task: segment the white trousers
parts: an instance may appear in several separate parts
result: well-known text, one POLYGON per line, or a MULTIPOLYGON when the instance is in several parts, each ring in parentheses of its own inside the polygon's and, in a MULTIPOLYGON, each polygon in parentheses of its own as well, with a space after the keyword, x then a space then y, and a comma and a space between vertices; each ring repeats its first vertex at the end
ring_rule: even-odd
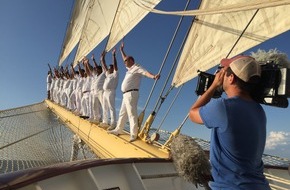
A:
POLYGON ((81 112, 81 104, 82 94, 81 90, 76 90, 76 95, 75 93, 76 97, 76 108, 79 113, 81 112))
POLYGON ((116 126, 116 116, 115 101, 116 91, 114 90, 104 90, 103 97, 103 123, 109 124, 112 126, 116 126), (109 123, 109 119, 108 117, 110 114, 110 123, 109 123))
POLYGON ((68 89, 64 89, 61 93, 60 91, 61 96, 60 94, 60 104, 63 106, 67 107, 68 100, 67 96, 68 98, 68 93, 69 93, 68 89))
POLYGON ((70 95, 68 99, 68 109, 71 110, 75 110, 76 108, 76 91, 74 90, 70 95))
POLYGON ((84 92, 81 100, 81 111, 80 113, 84 116, 89 116, 89 107, 90 109, 89 100, 90 92, 86 92, 85 94, 84 92))
POLYGON ((139 92, 137 91, 132 91, 124 94, 123 93, 123 98, 119 114, 119 118, 117 124, 117 126, 115 130, 120 133, 121 133, 125 126, 125 124, 129 118, 130 129, 130 132, 131 138, 135 138, 137 137, 138 129, 138 118, 137 107, 139 95, 139 92))
POLYGON ((92 94, 91 95, 92 111, 91 118, 96 121, 100 122, 102 120, 103 104, 103 90, 93 90, 92 94))
POLYGON ((50 100, 54 101, 54 97, 52 96, 54 96, 54 92, 53 88, 50 88, 50 100))
POLYGON ((58 104, 60 104, 60 99, 61 101, 60 97, 61 91, 59 88, 55 93, 55 102, 58 104))

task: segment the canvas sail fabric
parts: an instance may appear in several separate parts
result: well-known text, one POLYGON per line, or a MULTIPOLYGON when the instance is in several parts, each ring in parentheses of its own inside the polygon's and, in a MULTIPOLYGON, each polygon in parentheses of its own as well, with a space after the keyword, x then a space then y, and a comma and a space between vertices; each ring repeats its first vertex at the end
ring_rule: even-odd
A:
POLYGON ((278 6, 289 5, 290 1, 288 0, 270 0, 272 1, 266 0, 259 0, 244 2, 239 3, 235 4, 231 4, 223 6, 211 8, 193 10, 177 11, 165 11, 159 10, 152 8, 150 8, 150 4, 146 1, 138 0, 134 0, 137 5, 153 13, 169 15, 190 16, 206 15, 217 14, 233 12, 237 12, 249 10, 265 8, 278 6))
POLYGON ((78 43, 82 33, 83 26, 85 22, 86 16, 89 9, 89 4, 90 0, 76 0, 75 3, 73 11, 71 18, 71 20, 67 28, 66 34, 60 55, 59 62, 58 64, 61 65, 78 43))
MULTIPOLYGON (((95 0, 94 4, 91 10, 89 11, 86 23, 84 27, 75 59, 74 64, 83 59, 83 57, 87 55, 109 35, 108 40, 106 44, 105 50, 109 51, 133 29, 149 12, 136 4, 134 0, 123 0, 119 1, 115 0, 95 0)), ((161 0, 146 0, 150 8, 154 8, 161 0)))
MULTIPOLYGON (((198 75, 198 70, 205 71, 219 64, 221 59, 226 57, 244 30, 255 13, 256 9, 251 10, 209 15, 198 16, 190 31, 188 38, 186 42, 177 67, 172 83, 173 86, 178 87, 198 75)), ((285 5, 265 8, 260 9, 243 35, 228 57, 231 57, 241 53, 263 42, 289 30, 290 26, 290 16, 288 13, 290 6, 288 1, 285 5)), ((245 0, 235 0, 231 1, 223 0, 216 0, 212 1, 203 1, 201 4, 200 9, 213 9, 222 6, 227 6, 242 3, 246 4, 249 2, 245 0)), ((262 2, 261 0, 256 2, 262 2)))
POLYGON ((74 62, 75 64, 79 61, 80 61, 88 54, 100 43, 107 37, 110 32, 111 27, 118 7, 119 1, 117 0, 91 0, 91 7, 89 11, 83 28, 82 33, 77 51, 74 62))
MULTIPOLYGON (((108 51, 114 47, 117 43, 125 37, 127 33, 128 33, 146 16, 149 12, 149 11, 137 5, 135 0, 121 0, 120 5, 116 14, 116 17, 112 26, 110 36, 107 43, 106 50, 107 51, 108 51)), ((161 0, 146 0, 147 5, 150 9, 155 7, 161 0)))

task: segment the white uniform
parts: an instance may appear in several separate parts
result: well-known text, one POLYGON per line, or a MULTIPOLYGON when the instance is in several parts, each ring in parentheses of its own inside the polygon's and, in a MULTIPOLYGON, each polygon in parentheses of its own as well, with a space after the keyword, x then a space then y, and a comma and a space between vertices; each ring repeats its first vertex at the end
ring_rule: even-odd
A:
POLYGON ((70 79, 65 79, 67 78, 63 79, 64 83, 63 81, 63 88, 61 92, 61 102, 60 102, 62 106, 68 107, 67 106, 68 101, 67 97, 69 92, 68 93, 70 83, 70 79))
POLYGON ((93 78, 91 89, 93 90, 91 94, 92 105, 92 109, 93 111, 92 116, 91 116, 93 120, 99 122, 101 121, 103 107, 103 87, 105 79, 105 72, 100 73, 102 74, 96 75, 93 78))
POLYGON ((88 76, 82 80, 84 80, 84 83, 82 89, 82 95, 83 93, 81 100, 81 111, 80 113, 84 116, 89 116, 89 99, 90 93, 91 87, 90 89, 91 83, 91 77, 88 76))
POLYGON ((47 98, 50 99, 50 90, 52 81, 52 77, 51 74, 48 74, 47 77, 47 98))
POLYGON ((61 97, 63 90, 64 83, 64 79, 62 79, 60 78, 59 82, 58 85, 59 83, 57 94, 57 103, 60 104, 61 104, 61 97))
POLYGON ((81 104, 82 94, 83 96, 82 91, 82 87, 84 83, 84 79, 86 79, 82 77, 78 77, 76 92, 76 108, 77 108, 76 110, 79 114, 81 111, 81 104))
POLYGON ((67 108, 70 110, 76 109, 75 108, 75 96, 73 95, 74 91, 74 90, 76 87, 76 78, 72 78, 74 79, 70 79, 70 84, 68 88, 67 99, 68 100, 67 104, 67 108))
POLYGON ((137 137, 138 129, 138 118, 137 107, 139 95, 139 88, 141 80, 142 75, 144 77, 147 72, 147 70, 136 64, 135 64, 129 68, 127 68, 128 70, 122 83, 121 88, 121 89, 123 93, 123 98, 119 114, 119 118, 118 120, 116 129, 114 129, 115 132, 120 133, 121 133, 124 128, 125 124, 129 117, 131 139, 135 139, 137 137))
POLYGON ((118 71, 114 71, 114 72, 109 74, 107 70, 106 75, 106 77, 104 83, 103 90, 104 88, 103 99, 103 123, 108 124, 110 124, 112 127, 116 127, 116 115, 115 102, 116 90, 118 83, 119 75, 118 71), (108 112, 110 115, 111 120, 110 123, 109 123, 108 112))
POLYGON ((77 88, 79 77, 79 75, 75 75, 74 78, 73 80, 72 78, 72 82, 71 89, 72 87, 72 92, 69 97, 68 105, 68 109, 73 111, 76 110, 77 106, 76 108, 77 96, 77 88))
POLYGON ((60 103, 58 101, 58 96, 60 81, 61 79, 60 78, 56 78, 53 90, 53 98, 56 103, 60 103))
POLYGON ((55 80, 56 79, 52 77, 52 81, 50 87, 50 100, 54 101, 54 94, 53 96, 54 92, 55 80))

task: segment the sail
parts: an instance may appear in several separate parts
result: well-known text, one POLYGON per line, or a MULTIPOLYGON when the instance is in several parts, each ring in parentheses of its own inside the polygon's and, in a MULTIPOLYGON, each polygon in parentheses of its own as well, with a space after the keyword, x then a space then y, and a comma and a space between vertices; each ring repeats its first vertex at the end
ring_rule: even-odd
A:
MULTIPOLYGON (((257 45, 282 33, 289 30, 290 26, 290 15, 287 13, 290 7, 289 2, 286 5, 247 10, 209 15, 202 15, 197 17, 190 31, 178 64, 172 83, 173 86, 177 87, 190 80, 198 75, 198 70, 205 71, 217 65, 222 58, 235 56, 257 45), (245 28, 246 29, 243 35, 242 34, 245 28)), ((230 1, 224 0, 208 0, 201 3, 200 9, 211 9, 218 8, 222 6, 229 6, 241 3, 247 4, 248 0, 234 0, 230 1)), ((255 2, 262 2, 260 0, 255 2)))
POLYGON ((110 31, 117 9, 118 8, 119 0, 92 0, 90 9, 87 16, 80 40, 77 52, 75 56, 74 64, 75 62, 75 64, 83 59, 83 57, 90 53, 93 49, 107 37, 110 31))
POLYGON ((75 2, 74 9, 72 14, 70 22, 67 28, 66 34, 61 51, 58 64, 61 65, 77 44, 78 43, 81 36, 82 30, 85 20, 87 13, 89 9, 89 4, 90 0, 78 0, 76 1, 75 2))
MULTIPOLYGON (((110 36, 107 43, 106 50, 107 52, 111 49, 128 33, 150 12, 138 5, 138 0, 122 0, 118 9, 111 31, 110 36)), ((146 4, 147 3, 149 8, 153 8, 162 0, 146 0, 146 4)))

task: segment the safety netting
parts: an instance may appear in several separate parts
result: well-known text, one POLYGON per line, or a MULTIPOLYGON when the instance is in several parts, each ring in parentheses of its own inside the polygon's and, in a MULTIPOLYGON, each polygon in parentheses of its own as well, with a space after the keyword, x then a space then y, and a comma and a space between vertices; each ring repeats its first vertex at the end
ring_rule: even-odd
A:
POLYGON ((62 121, 48 108, 44 102, 8 110, 0 111, 0 174, 2 174, 25 169, 71 161, 72 160, 90 159, 98 158, 82 141, 78 139, 62 121))

